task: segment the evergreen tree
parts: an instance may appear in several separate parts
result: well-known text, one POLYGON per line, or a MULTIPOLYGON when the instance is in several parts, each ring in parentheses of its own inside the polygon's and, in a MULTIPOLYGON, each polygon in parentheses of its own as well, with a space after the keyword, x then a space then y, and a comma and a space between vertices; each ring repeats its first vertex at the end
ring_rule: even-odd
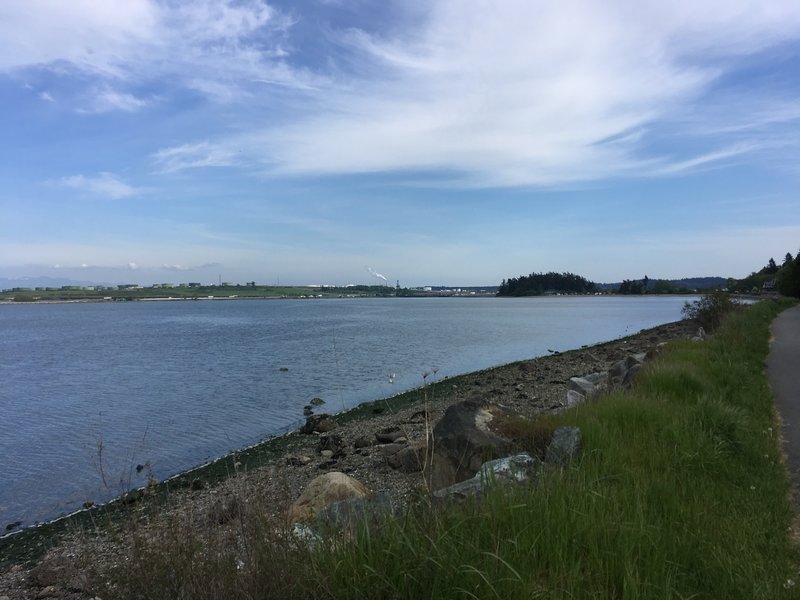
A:
POLYGON ((780 294, 787 296, 800 298, 800 251, 795 258, 791 258, 791 254, 787 254, 787 258, 777 274, 777 286, 780 294))

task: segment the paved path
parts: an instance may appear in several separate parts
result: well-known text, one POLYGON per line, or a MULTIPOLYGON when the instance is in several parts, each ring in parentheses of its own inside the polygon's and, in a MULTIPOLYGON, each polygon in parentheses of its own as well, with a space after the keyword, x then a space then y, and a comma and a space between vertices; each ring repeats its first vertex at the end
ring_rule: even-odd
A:
POLYGON ((796 501, 800 504, 800 304, 781 313, 773 322, 771 327, 773 338, 767 362, 767 376, 775 396, 777 409, 783 420, 784 449, 787 455, 789 471, 795 486, 796 501))

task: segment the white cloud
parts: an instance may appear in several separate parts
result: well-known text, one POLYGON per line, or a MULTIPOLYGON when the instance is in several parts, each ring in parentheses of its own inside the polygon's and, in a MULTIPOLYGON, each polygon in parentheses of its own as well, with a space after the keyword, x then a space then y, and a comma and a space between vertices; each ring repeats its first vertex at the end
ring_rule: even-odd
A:
POLYGON ((92 177, 79 174, 61 178, 57 183, 63 186, 74 189, 84 191, 97 195, 114 199, 119 199, 136 195, 137 189, 125 183, 112 173, 106 172, 101 172, 96 176, 92 177))
MULTIPOLYGON (((188 3, 159 0, 129 0, 109 3, 92 0, 4 0, 0 5, 0 73, 35 67, 49 69, 62 73, 74 71, 106 83, 135 85, 167 77, 171 84, 196 90, 217 99, 240 98, 254 82, 265 82, 292 87, 308 87, 312 79, 307 72, 287 68, 283 63, 285 52, 281 42, 292 22, 262 0, 198 0, 188 3)), ((94 112, 113 109, 132 110, 141 108, 141 99, 127 92, 115 91, 99 96, 94 112)))
POLYGON ((50 93, 46 91, 42 91, 39 95, 39 98, 44 101, 51 102, 55 102, 54 98, 50 93))
MULTIPOLYGON (((522 0, 498 3, 449 1, 434 3, 423 27, 388 40, 357 32, 345 40, 369 65, 369 78, 345 81, 337 93, 327 89, 316 115, 254 134, 249 139, 250 151, 275 172, 290 174, 325 174, 397 171, 449 173, 456 180, 469 185, 520 185, 564 183, 633 174, 664 174, 664 159, 641 159, 641 133, 651 124, 667 120, 708 93, 731 59, 800 36, 800 4, 781 2, 708 2, 646 3, 621 1, 605 3, 587 2, 534 3, 522 0)), ((698 159, 676 158, 675 173, 732 154, 723 148, 698 159)))
MULTIPOLYGON (((781 120, 796 120, 796 98, 785 98, 783 113, 752 111, 754 96, 732 98, 739 108, 732 123, 727 109, 719 115, 712 100, 715 83, 743 57, 800 37, 800 3, 783 0, 677 0, 670 2, 567 0, 560 2, 445 0, 427 3, 395 2, 391 13, 398 22, 378 24, 388 33, 348 29, 338 34, 339 52, 299 64, 290 52, 305 42, 293 39, 295 21, 263 0, 130 0, 108 4, 94 0, 5 0, 0 3, 0 73, 32 68, 79 75, 92 99, 82 109, 87 112, 139 111, 154 101, 143 90, 157 87, 159 95, 189 90, 219 103, 242 101, 242 113, 200 113, 230 131, 248 131, 212 139, 200 126, 196 140, 171 142, 152 156, 161 173, 199 167, 261 165, 271 173, 291 175, 394 172, 435 173, 461 185, 488 186, 552 185, 625 176, 684 172, 732 156, 731 149, 757 144, 749 139, 713 140, 700 158, 671 153, 669 159, 644 153, 652 138, 653 125, 676 124, 675 139, 703 134, 703 127, 752 134, 781 120), (692 122, 679 120, 692 111, 692 122)), ((328 28, 324 34, 336 40, 337 33, 328 28)))

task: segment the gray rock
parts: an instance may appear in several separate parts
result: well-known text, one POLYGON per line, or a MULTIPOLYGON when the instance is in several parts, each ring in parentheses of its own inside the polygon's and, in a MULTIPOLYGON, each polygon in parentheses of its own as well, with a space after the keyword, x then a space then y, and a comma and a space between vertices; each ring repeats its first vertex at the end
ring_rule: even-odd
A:
POLYGON ((375 433, 375 437, 378 442, 384 444, 394 443, 398 438, 405 437, 405 434, 400 427, 392 426, 381 430, 375 433))
POLYGON ((406 446, 403 444, 386 444, 378 447, 380 452, 383 457, 388 458, 403 449, 406 446))
POLYGON ((294 539, 312 548, 322 541, 321 537, 310 527, 304 523, 296 522, 292 524, 291 534, 294 539))
POLYGON ((595 397, 605 391, 608 387, 608 373, 593 373, 580 377, 573 377, 569 379, 568 388, 582 394, 585 398, 590 399, 595 397))
POLYGON ((642 368, 642 364, 635 364, 629 369, 624 378, 621 385, 624 389, 630 387, 635 376, 642 368))
POLYGON ((530 481, 540 469, 541 463, 527 453, 523 453, 483 463, 481 467, 479 473, 470 479, 436 491, 432 494, 437 500, 453 500, 461 503, 471 497, 479 498, 490 486, 518 484, 530 481))
POLYGON ((334 456, 334 452, 330 450, 323 450, 321 451, 320 452, 321 456, 326 459, 330 459, 334 456))
POLYGON ((428 446, 424 440, 408 443, 410 444, 404 446, 398 451, 386 457, 388 465, 393 468, 405 473, 413 473, 423 471, 428 463, 428 458, 427 454, 428 446))
POLYGON ((579 405, 586 401, 586 396, 579 392, 572 389, 569 389, 566 394, 566 406, 571 407, 579 405))
POLYGON ((579 456, 581 448, 581 432, 579 428, 574 426, 563 426, 556 429, 553 433, 551 441, 547 448, 545 458, 545 464, 548 466, 563 466, 568 464, 575 460, 579 456))
POLYGON ((324 508, 317 514, 313 527, 328 533, 332 531, 348 534, 355 534, 360 526, 376 526, 384 519, 391 517, 395 513, 390 496, 384 491, 368 496, 352 498, 332 503, 324 508))
POLYGON ((324 400, 318 397, 314 397, 310 402, 310 404, 314 406, 318 406, 326 403, 325 402, 324 400))
POLYGON ((489 425, 496 415, 504 411, 498 407, 481 401, 468 400, 449 407, 433 429, 433 454, 431 458, 430 486, 434 491, 471 478, 476 474, 485 460, 505 456, 511 448, 511 441, 496 434, 489 429, 489 425))
POLYGON ((313 413, 313 409, 311 405, 307 405, 303 407, 303 415, 307 417, 312 415, 313 413))

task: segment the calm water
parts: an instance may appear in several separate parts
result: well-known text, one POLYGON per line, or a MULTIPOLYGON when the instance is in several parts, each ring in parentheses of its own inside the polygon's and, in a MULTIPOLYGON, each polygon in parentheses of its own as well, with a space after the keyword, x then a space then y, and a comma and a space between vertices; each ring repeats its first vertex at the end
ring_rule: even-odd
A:
POLYGON ((102 501, 120 493, 127 484, 142 485, 146 474, 136 475, 134 466, 148 462, 159 480, 301 423, 303 406, 316 395, 326 400, 325 411, 336 412, 364 401, 387 396, 422 385, 422 373, 438 367, 438 377, 457 374, 620 337, 662 323, 678 320, 685 297, 559 297, 522 299, 470 298, 153 302, 0 306, 0 534, 9 522, 35 523, 76 509, 86 500, 102 501))

